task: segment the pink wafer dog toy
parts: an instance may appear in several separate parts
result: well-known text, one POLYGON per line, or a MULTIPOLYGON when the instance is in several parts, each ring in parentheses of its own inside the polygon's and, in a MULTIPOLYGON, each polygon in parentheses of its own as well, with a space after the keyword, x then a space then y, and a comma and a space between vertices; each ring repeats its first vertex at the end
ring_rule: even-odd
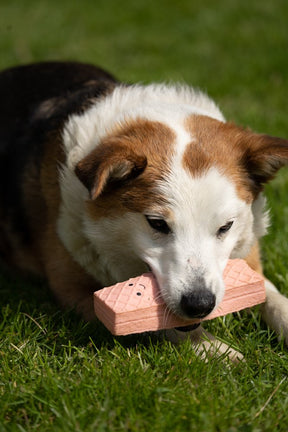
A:
POLYGON ((223 300, 216 310, 203 319, 185 320, 168 311, 166 304, 160 295, 159 289, 155 278, 152 273, 147 273, 140 276, 98 291, 94 292, 94 306, 96 315, 110 331, 113 335, 124 335, 177 327, 185 326, 200 322, 204 320, 208 320, 263 303, 265 299, 264 281, 263 277, 251 269, 244 260, 236 259, 228 262, 223 274, 226 289, 223 300))

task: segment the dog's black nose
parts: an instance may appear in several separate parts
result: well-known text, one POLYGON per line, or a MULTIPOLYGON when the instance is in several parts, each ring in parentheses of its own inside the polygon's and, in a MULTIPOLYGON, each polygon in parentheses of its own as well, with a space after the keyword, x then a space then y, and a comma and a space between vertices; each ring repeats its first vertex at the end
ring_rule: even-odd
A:
POLYGON ((192 318, 203 318, 209 314, 213 309, 215 305, 216 299, 214 294, 210 291, 206 289, 202 289, 204 290, 199 290, 193 291, 187 294, 183 294, 181 299, 180 306, 183 312, 187 317, 192 318))

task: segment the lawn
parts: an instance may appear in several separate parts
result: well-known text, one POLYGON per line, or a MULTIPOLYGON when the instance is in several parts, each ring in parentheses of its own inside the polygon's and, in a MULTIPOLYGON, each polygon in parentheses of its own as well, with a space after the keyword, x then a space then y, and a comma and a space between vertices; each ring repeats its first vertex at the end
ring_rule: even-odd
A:
MULTIPOLYGON (((115 338, 98 322, 86 324, 73 314, 60 312, 44 282, 33 279, 23 281, 2 272, 0 276, 1 312, 0 335, 0 431, 141 431, 254 432, 288 430, 288 352, 261 320, 258 309, 215 320, 206 325, 212 332, 245 355, 245 362, 232 367, 223 359, 212 359, 206 364, 196 356, 188 342, 176 347, 151 335, 115 338)), ((265 1, 253 0, 222 0, 136 1, 84 0, 80 2, 47 0, 37 1, 0 0, 0 67, 51 59, 74 59, 97 63, 113 72, 120 79, 128 81, 181 81, 204 89, 217 101, 228 119, 262 132, 288 138, 287 115, 288 73, 288 2, 284 0, 265 1)), ((278 176, 266 189, 272 221, 270 232, 262 241, 265 272, 282 291, 288 295, 288 242, 288 170, 283 169, 278 176)))

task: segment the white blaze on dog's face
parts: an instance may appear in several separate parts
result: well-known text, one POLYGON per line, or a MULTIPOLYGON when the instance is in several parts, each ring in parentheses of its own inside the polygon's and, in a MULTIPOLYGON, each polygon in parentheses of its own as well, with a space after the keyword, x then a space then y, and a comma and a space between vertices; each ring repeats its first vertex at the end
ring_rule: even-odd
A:
POLYGON ((148 211, 147 217, 150 228, 149 237, 141 231, 135 233, 135 247, 146 245, 143 249, 139 251, 144 261, 148 263, 156 276, 166 303, 175 312, 189 316, 205 316, 216 306, 221 302, 224 294, 224 286, 222 277, 223 271, 228 259, 234 255, 238 257, 247 255, 254 240, 252 210, 250 205, 238 197, 235 186, 215 168, 211 168, 200 176, 194 177, 184 169, 174 167, 166 182, 161 185, 161 190, 167 200, 170 211, 165 219, 156 211, 148 211))
POLYGON ((192 115, 170 125, 155 121, 139 120, 129 122, 99 144, 96 149, 78 163, 75 173, 90 192, 92 199, 86 202, 86 215, 83 223, 85 235, 98 254, 98 265, 81 260, 87 270, 97 278, 101 274, 103 284, 113 283, 135 276, 150 267, 156 276, 164 299, 169 308, 182 315, 189 317, 202 317, 211 312, 222 300, 224 292, 222 274, 228 258, 245 257, 256 239, 265 233, 266 218, 260 193, 265 182, 272 178, 283 162, 282 140, 255 134, 205 116, 192 115))

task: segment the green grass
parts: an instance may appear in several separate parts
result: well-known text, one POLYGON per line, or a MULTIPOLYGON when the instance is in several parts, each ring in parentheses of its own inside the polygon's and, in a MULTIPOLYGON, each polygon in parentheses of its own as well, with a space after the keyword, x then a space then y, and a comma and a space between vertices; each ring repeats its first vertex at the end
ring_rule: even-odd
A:
MULTIPOLYGON (((247 312, 215 320, 206 326, 216 335, 242 352, 247 360, 234 368, 224 361, 213 359, 206 363, 196 357, 188 342, 176 347, 153 336, 114 338, 99 323, 86 324, 71 313, 61 313, 44 284, 34 280, 26 282, 3 274, 0 278, 1 307, 0 336, 0 431, 196 431, 255 432, 288 429, 288 354, 283 345, 261 321, 256 307, 251 315, 247 312)), ((287 137, 288 43, 287 21, 288 5, 286 0, 263 1, 257 0, 208 0, 196 1, 186 0, 88 1, 74 2, 68 1, 2 0, 0 6, 0 67, 48 59, 74 59, 97 63, 114 72, 119 78, 129 81, 183 81, 205 89, 222 107, 227 118, 260 131, 287 137)), ((288 261, 288 199, 288 172, 283 170, 267 189, 272 221, 270 232, 263 241, 263 258, 266 272, 283 293, 288 294, 288 277, 286 265, 288 261)))

